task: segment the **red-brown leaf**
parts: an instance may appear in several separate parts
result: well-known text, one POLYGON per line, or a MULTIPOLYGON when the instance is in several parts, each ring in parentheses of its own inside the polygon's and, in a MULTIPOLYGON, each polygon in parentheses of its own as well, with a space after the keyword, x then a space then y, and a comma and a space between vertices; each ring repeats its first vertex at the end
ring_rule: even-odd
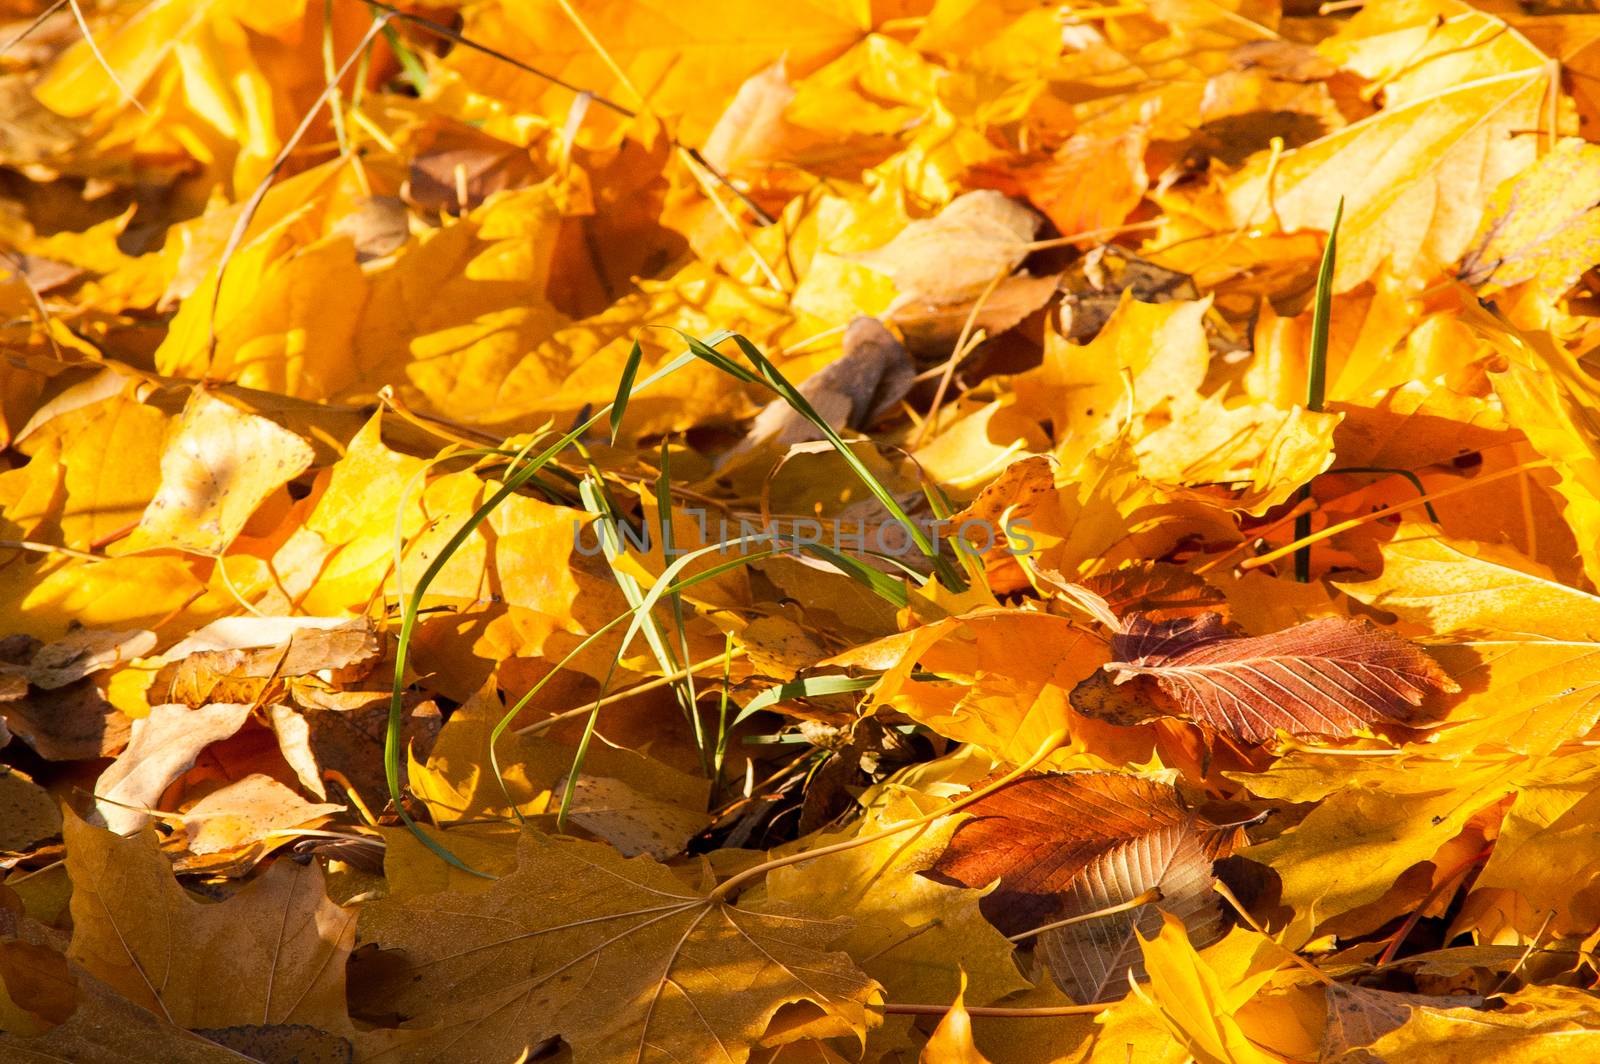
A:
POLYGON ((1080 1001, 1106 1000, 1125 992, 1127 971, 1142 963, 1136 930, 1152 936, 1162 923, 1158 908, 1183 918, 1193 941, 1210 942, 1221 934, 1221 914, 1212 888, 1211 862, 1235 845, 1238 830, 1205 823, 1182 805, 1171 786, 1141 777, 1108 773, 1084 772, 1027 777, 966 808, 975 817, 961 826, 928 874, 942 881, 980 888, 1000 879, 999 887, 979 902, 986 919, 1010 936, 1064 919, 1128 902, 1154 887, 1161 891, 1161 901, 1043 933, 1036 942, 1061 988, 1080 1001))
POLYGON ((1263 742, 1280 731, 1295 735, 1345 736, 1376 723, 1418 724, 1426 695, 1460 689, 1419 647, 1362 619, 1324 618, 1264 636, 1246 637, 1229 630, 1214 613, 1194 618, 1154 621, 1136 615, 1112 641, 1113 660, 1104 666, 1113 683, 1095 677, 1075 689, 1072 703, 1084 713, 1124 723, 1140 718, 1141 709, 1134 701, 1142 696, 1155 704, 1143 717, 1172 711, 1245 742, 1263 742), (1127 683, 1145 677, 1154 683, 1127 683))

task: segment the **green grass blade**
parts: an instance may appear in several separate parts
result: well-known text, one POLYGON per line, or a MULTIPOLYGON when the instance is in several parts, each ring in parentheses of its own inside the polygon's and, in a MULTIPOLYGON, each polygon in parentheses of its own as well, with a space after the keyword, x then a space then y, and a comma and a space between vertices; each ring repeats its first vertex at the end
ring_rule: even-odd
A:
POLYGON ((635 379, 642 360, 642 349, 637 339, 632 346, 623 370, 610 414, 611 441, 614 445, 619 433, 627 404, 632 394, 635 379))
POLYGON ((904 525, 916 546, 930 561, 941 582, 951 590, 965 590, 966 584, 959 572, 937 549, 888 490, 871 473, 832 426, 817 412, 799 391, 757 347, 742 335, 732 333, 731 338, 749 360, 756 366, 762 380, 792 408, 821 432, 868 490, 873 494, 889 513, 904 525))
MULTIPOLYGON (((516 808, 500 768, 497 749, 499 740, 515 719, 549 681, 566 669, 580 654, 625 621, 634 622, 646 604, 641 603, 614 618, 583 639, 530 688, 517 702, 510 707, 491 731, 489 744, 491 769, 510 807, 516 808)), ((658 585, 673 593, 679 593, 700 583, 714 579, 741 566, 772 556, 774 552, 769 549, 747 553, 675 582, 665 575, 658 585)), ((613 660, 619 660, 626 652, 626 641, 613 660)), ((726 544, 716 544, 698 553, 707 553, 726 544)))
MULTIPOLYGON (((483 875, 465 864, 421 830, 405 810, 400 785, 400 764, 405 676, 416 621, 428 588, 449 560, 497 507, 518 490, 564 449, 579 439, 610 412, 608 406, 584 420, 545 449, 508 474, 504 482, 462 525, 425 569, 403 606, 400 632, 397 638, 395 669, 385 738, 384 765, 389 797, 402 820, 423 845, 456 867, 476 875, 483 875)), ((640 391, 691 363, 698 356, 685 352, 654 372, 633 390, 640 391)))
MULTIPOLYGON (((621 520, 620 514, 606 492, 600 473, 580 443, 574 444, 589 465, 590 475, 579 487, 585 509, 599 518, 597 531, 608 566, 630 609, 636 613, 642 608, 643 592, 636 578, 619 567, 618 562, 626 551, 621 537, 616 531, 621 520)), ((608 692, 619 660, 614 659, 597 695, 595 709, 589 716, 568 774, 557 816, 556 829, 563 830, 576 793, 577 784, 593 734, 600 704, 608 692)), ((655 616, 647 612, 643 629, 647 644, 664 676, 679 672, 680 667, 655 616)))
MULTIPOLYGON (((903 608, 909 603, 909 597, 904 585, 893 577, 872 568, 859 560, 817 543, 797 541, 794 546, 827 562, 847 576, 866 586, 887 601, 895 604, 897 608, 903 608)), ((893 559, 888 559, 894 564, 901 564, 893 559)))
POLYGON ((425 95, 429 82, 429 76, 425 66, 417 54, 403 39, 392 25, 385 25, 381 32, 402 67, 403 77, 419 96, 425 95))
POLYGON ((838 676, 815 676, 786 682, 767 689, 756 696, 736 715, 729 727, 736 726, 756 713, 769 708, 781 702, 797 698, 815 697, 860 691, 871 687, 882 678, 877 675, 862 677, 838 676))
MULTIPOLYGON (((1325 405, 1326 369, 1331 313, 1332 286, 1337 252, 1337 239, 1344 203, 1342 196, 1338 202, 1320 263, 1314 299, 1312 331, 1307 380, 1306 409, 1320 413, 1325 405)), ((1295 573, 1297 581, 1305 583, 1310 581, 1310 547, 1303 547, 1295 552, 1295 573)), ((1295 539, 1301 539, 1311 534, 1311 514, 1302 514, 1295 521, 1295 539)), ((1310 497, 1310 484, 1302 486, 1299 497, 1303 500, 1310 497)))
MULTIPOLYGON (((674 687, 691 727, 704 772, 709 778, 713 771, 713 758, 698 710, 698 695, 693 672, 687 670, 692 660, 681 593, 671 592, 668 597, 668 604, 677 636, 679 656, 684 664, 685 676, 674 687)), ((663 438, 660 449, 659 470, 655 485, 655 496, 658 535, 664 561, 671 558, 676 548, 671 515, 672 511, 670 450, 668 440, 663 438)))
POLYGON ((728 719, 731 685, 731 668, 734 645, 733 632, 726 633, 722 680, 719 702, 718 723, 718 733, 714 758, 713 789, 714 796, 720 790, 726 754, 728 736, 731 724, 728 719))

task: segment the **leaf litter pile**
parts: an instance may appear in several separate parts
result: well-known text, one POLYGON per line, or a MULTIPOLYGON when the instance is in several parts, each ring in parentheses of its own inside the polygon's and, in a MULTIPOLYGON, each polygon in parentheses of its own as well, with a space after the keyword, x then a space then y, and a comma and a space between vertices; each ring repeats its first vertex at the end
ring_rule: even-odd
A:
POLYGON ((667 4, 500 0, 393 7, 357 0, 0 1, 0 1061, 75 1061, 1342 1062, 1600 1060, 1600 146, 1600 15, 1543 2, 1148 0, 1126 4, 880 0, 667 4))

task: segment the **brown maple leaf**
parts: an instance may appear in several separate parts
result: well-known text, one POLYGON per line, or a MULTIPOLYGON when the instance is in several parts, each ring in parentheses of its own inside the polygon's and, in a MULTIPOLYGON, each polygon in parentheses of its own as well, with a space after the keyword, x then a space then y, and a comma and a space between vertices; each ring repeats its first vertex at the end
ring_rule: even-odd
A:
POLYGON ((849 923, 814 919, 780 903, 735 906, 687 886, 674 871, 645 857, 626 859, 607 845, 544 835, 530 829, 520 839, 517 868, 487 886, 420 895, 391 895, 363 910, 363 935, 386 949, 403 949, 405 963, 386 992, 388 1006, 415 1020, 402 1030, 373 1032, 371 1040, 388 1061, 505 1061, 556 1035, 567 1041, 577 1062, 744 1060, 783 1008, 804 1007, 818 1033, 860 1036, 870 1021, 868 1003, 880 998, 880 988, 843 953, 827 951, 849 923))
POLYGON ((1424 699, 1429 693, 1459 691, 1459 686, 1420 648, 1364 619, 1323 618, 1263 636, 1242 636, 1227 627, 1216 613, 1154 622, 1140 614, 1128 619, 1112 641, 1113 660, 1102 667, 1107 675, 1092 677, 1075 687, 1071 701, 1082 713, 1125 725, 1163 715, 1184 716, 1244 742, 1263 742, 1280 731, 1293 735, 1345 736, 1376 723, 1418 724, 1424 699))

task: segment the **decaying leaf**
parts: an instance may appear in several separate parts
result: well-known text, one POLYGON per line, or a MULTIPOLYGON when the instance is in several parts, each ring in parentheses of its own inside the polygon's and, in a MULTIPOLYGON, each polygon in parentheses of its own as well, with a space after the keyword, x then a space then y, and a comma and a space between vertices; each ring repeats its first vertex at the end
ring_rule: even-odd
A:
POLYGON ((85 678, 59 688, 32 692, 0 703, 0 714, 10 731, 46 759, 61 761, 91 759, 109 756, 123 748, 129 738, 131 722, 110 703, 92 679, 85 678))
POLYGON ((333 618, 250 618, 212 624, 166 652, 150 688, 151 697, 199 708, 213 701, 248 701, 259 696, 269 683, 318 676, 330 684, 345 684, 361 679, 376 666, 384 644, 370 621, 333 618))
POLYGON ((0 1060, 370 1064, 443 1061, 1102 1064, 1580 1061, 1593 1051, 1600 887, 1600 16, 1567 0, 1150 0, 1129 6, 962 0, 478 0, 465 4, 0 1, 0 1060), (626 516, 632 546, 615 557, 591 550, 595 486, 626 516), (750 527, 837 551, 842 561, 766 553, 750 527))
POLYGON ((1595 1025, 1591 994, 1578 988, 1534 986, 1506 997, 1505 1008, 1498 1010, 1419 1004, 1405 1023, 1366 1046, 1364 1052, 1379 1059, 1403 1058, 1431 1064, 1446 1064, 1453 1059, 1490 1059, 1517 1064, 1551 1059, 1553 1052, 1562 1058, 1587 1056, 1600 1044, 1600 1026, 1595 1025))
POLYGON ((1162 910, 1183 921, 1190 938, 1203 945, 1222 936, 1220 900, 1212 891, 1211 863, 1234 846, 1238 829, 1212 825, 1182 806, 1171 786, 1125 774, 1077 773, 1027 777, 965 808, 974 818, 961 824, 929 875, 970 886, 1000 885, 981 902, 986 916, 1006 935, 1031 933, 1062 920, 1135 901, 1151 890, 1160 898, 1131 909, 1044 931, 1037 945, 1060 987, 1081 1002, 1118 998, 1127 991, 1129 970, 1140 973, 1139 931, 1150 935, 1161 928, 1162 910))
POLYGON ((131 1000, 182 1028, 223 1028, 252 1023, 305 1023, 327 1032, 348 1036, 353 1032, 345 1007, 345 961, 354 943, 355 917, 327 899, 321 868, 281 862, 226 901, 212 904, 192 897, 176 882, 149 829, 125 839, 69 815, 66 824, 72 892, 73 936, 68 958, 131 1000))
POLYGON ((891 276, 902 296, 937 304, 956 303, 976 298, 986 288, 1007 278, 1023 260, 1040 221, 1030 209, 996 192, 984 190, 963 194, 933 218, 911 223, 886 245, 858 256, 858 260, 891 276))
MULTIPOLYGON (((864 317, 853 320, 843 335, 843 356, 800 384, 799 391, 823 419, 836 430, 863 430, 897 406, 912 384, 916 369, 900 342, 877 319, 864 317)), ((815 425, 781 399, 772 400, 757 416, 743 442, 719 460, 724 464, 753 448, 768 443, 781 448, 825 438, 815 425)))
POLYGON ((1594 210, 1600 199, 1600 149, 1577 138, 1563 140, 1531 167, 1505 182, 1494 194, 1475 245, 1462 259, 1462 279, 1469 284, 1503 289, 1532 279, 1545 299, 1555 300, 1564 294, 1584 272, 1600 261, 1600 217, 1594 210))
POLYGON ((1167 712, 1184 716, 1245 742, 1264 742, 1281 731, 1293 735, 1346 735, 1375 724, 1416 725, 1425 721, 1423 705, 1426 696, 1457 691, 1461 688, 1419 648, 1365 620, 1323 619, 1265 636, 1241 636, 1224 625, 1216 614, 1161 622, 1132 616, 1112 641, 1113 660, 1103 668, 1108 677, 1093 677, 1073 691, 1073 704, 1085 713, 1118 723, 1135 723, 1167 712))
MULTIPOLYGON (((343 808, 339 805, 310 803, 282 784, 263 774, 256 773, 214 791, 182 812, 181 822, 185 849, 197 858, 237 850, 251 851, 267 841, 273 833, 311 822, 343 808)), ((212 865, 190 861, 187 867, 212 865)))
POLYGON ((164 704, 153 707, 148 716, 134 722, 128 744, 115 761, 101 774, 95 785, 96 808, 103 823, 119 835, 149 822, 148 810, 153 809, 166 788, 189 769, 206 746, 234 735, 249 717, 252 707, 249 703, 214 703, 195 710, 180 704, 164 704))
POLYGON ((1149 621, 1163 621, 1189 617, 1208 611, 1222 615, 1228 605, 1222 592, 1191 572, 1169 564, 1154 562, 1135 563, 1076 583, 1051 570, 1037 569, 1036 573, 1043 584, 1072 600, 1114 631, 1122 629, 1123 618, 1138 614, 1149 621))
POLYGON ((365 908, 362 934, 383 947, 405 950, 405 967, 389 1001, 419 1031, 399 1059, 426 1059, 446 1049, 468 1060, 508 1060, 548 1037, 561 1036, 581 1061, 630 1061, 649 1056, 700 1060, 718 1054, 742 1061, 782 1007, 800 1002, 815 1010, 816 1034, 861 1035, 877 987, 842 954, 826 952, 844 924, 795 915, 788 906, 741 907, 710 899, 649 858, 624 859, 608 846, 545 836, 530 830, 522 836, 516 869, 482 892, 393 897, 365 908))
POLYGON ((1385 1035, 1403 1026, 1418 1006, 1434 1008, 1469 1008, 1481 1003, 1462 998, 1388 992, 1351 985, 1333 984, 1326 989, 1327 1015, 1323 1044, 1326 1060, 1348 1064, 1365 1064, 1374 1058, 1364 1049, 1385 1035))
POLYGON ((526 151, 464 124, 451 122, 429 128, 419 137, 402 194, 407 202, 420 209, 460 214, 479 206, 490 194, 509 188, 521 187, 534 180, 537 171, 526 151))
POLYGON ((1196 300, 1199 294, 1190 275, 1145 260, 1123 248, 1103 245, 1094 249, 1062 277, 1061 283, 1064 293, 1061 306, 1062 332, 1070 340, 1081 344, 1093 339, 1107 323, 1122 300, 1124 291, 1135 300, 1150 303, 1196 300))
MULTIPOLYGON (((625 858, 645 854, 657 860, 665 860, 681 852, 691 838, 709 823, 709 818, 676 805, 647 797, 620 780, 587 774, 577 778, 569 819, 615 847, 625 858)), ((560 780, 553 789, 560 792, 566 789, 567 780, 560 780)))
POLYGON ((148 630, 114 631, 80 629, 69 633, 62 639, 39 648, 21 672, 33 686, 46 690, 61 688, 85 677, 146 653, 156 645, 156 635, 148 630))
POLYGON ((18 851, 49 838, 60 831, 61 816, 55 800, 49 793, 17 770, 4 768, 0 773, 0 852, 18 851))

